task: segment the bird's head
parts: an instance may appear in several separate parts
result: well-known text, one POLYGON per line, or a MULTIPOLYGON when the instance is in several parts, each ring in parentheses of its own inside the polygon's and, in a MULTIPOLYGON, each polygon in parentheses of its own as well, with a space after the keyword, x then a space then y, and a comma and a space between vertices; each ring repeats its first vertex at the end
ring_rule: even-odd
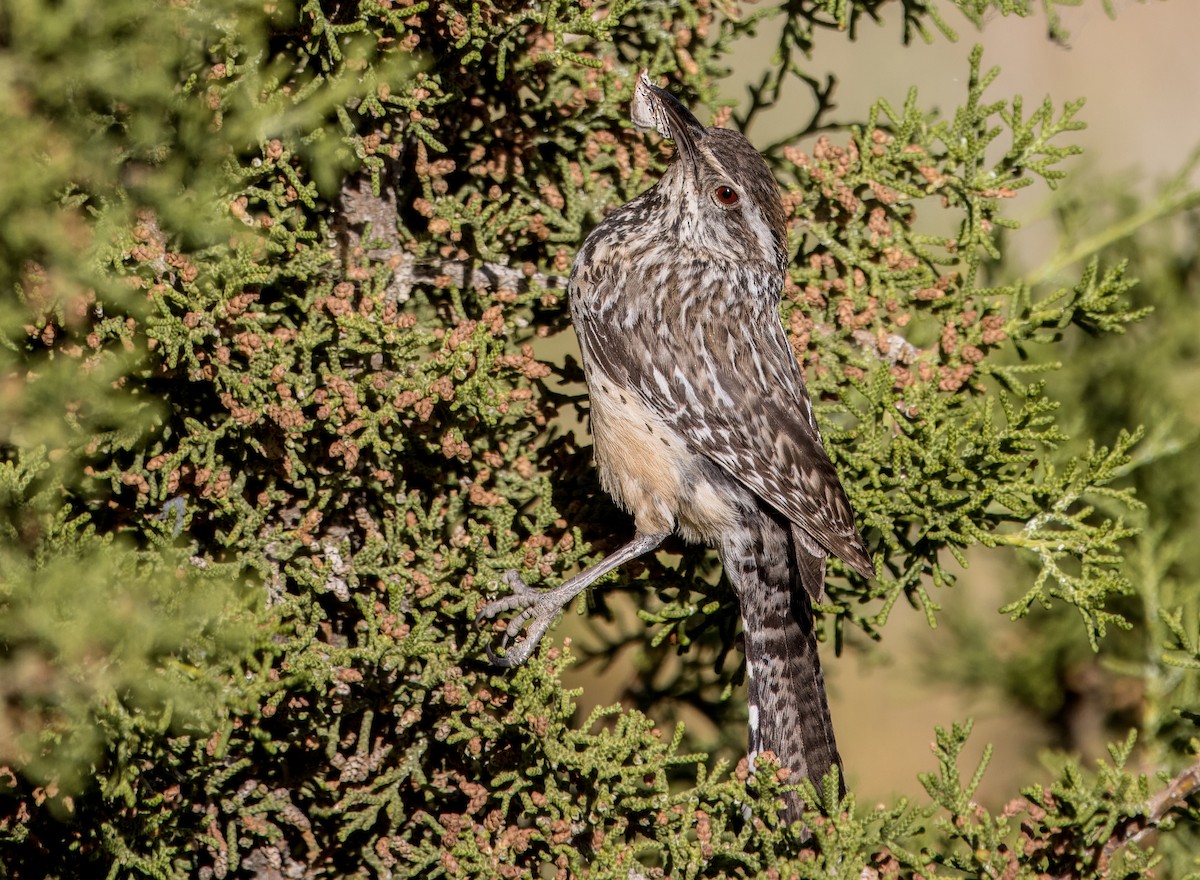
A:
POLYGON ((632 122, 641 129, 653 128, 676 143, 676 154, 656 188, 671 217, 670 228, 681 246, 725 259, 765 261, 782 269, 786 264, 787 239, 786 220, 778 186, 764 159, 742 134, 727 129, 705 128, 673 94, 653 84, 644 70, 637 84, 631 110, 632 122))

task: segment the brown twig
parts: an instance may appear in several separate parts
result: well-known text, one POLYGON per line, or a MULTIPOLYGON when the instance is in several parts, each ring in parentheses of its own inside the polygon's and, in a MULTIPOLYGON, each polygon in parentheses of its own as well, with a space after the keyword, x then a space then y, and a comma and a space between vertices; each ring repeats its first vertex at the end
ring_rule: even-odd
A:
POLYGON ((1102 875, 1106 873, 1113 857, 1119 849, 1131 843, 1136 843, 1159 827, 1170 813, 1193 797, 1200 789, 1200 759, 1173 778, 1167 785, 1147 802, 1145 815, 1131 817, 1124 822, 1103 845, 1097 864, 1098 871, 1102 875))

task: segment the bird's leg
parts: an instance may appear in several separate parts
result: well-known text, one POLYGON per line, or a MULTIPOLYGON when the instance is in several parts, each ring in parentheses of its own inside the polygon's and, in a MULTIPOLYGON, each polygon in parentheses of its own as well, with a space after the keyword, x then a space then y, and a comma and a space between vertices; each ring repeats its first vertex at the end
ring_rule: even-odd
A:
POLYGON ((595 565, 587 569, 555 588, 545 591, 536 590, 525 584, 516 570, 508 570, 503 579, 514 591, 511 595, 487 604, 476 617, 476 625, 509 611, 520 610, 507 625, 501 644, 504 654, 497 654, 488 644, 487 655, 493 664, 506 667, 514 667, 526 661, 558 615, 569 602, 600 577, 621 565, 657 548, 666 538, 667 534, 647 534, 637 533, 631 541, 595 565), (510 647, 511 642, 519 636, 528 624, 524 640, 510 647))

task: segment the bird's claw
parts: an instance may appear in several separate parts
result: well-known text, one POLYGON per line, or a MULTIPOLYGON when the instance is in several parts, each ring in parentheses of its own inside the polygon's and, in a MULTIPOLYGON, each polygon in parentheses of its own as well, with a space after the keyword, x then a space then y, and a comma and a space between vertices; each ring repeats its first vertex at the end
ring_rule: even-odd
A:
POLYGON ((486 604, 476 616, 475 624, 480 627, 487 621, 514 610, 520 611, 508 623, 501 640, 502 654, 496 652, 490 643, 486 647, 486 654, 492 664, 507 668, 511 668, 522 664, 529 658, 561 608, 553 603, 545 601, 546 594, 527 585, 516 570, 508 570, 501 579, 512 589, 512 594, 486 604), (532 619, 532 622, 519 643, 515 641, 532 619))

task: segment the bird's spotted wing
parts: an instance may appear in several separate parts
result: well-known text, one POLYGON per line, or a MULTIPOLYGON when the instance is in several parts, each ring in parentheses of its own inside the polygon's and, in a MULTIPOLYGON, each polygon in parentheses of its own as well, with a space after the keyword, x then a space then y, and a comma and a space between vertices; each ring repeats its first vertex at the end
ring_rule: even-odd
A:
POLYGON ((572 314, 586 359, 619 385, 633 392, 685 438, 693 452, 706 456, 814 538, 825 549, 868 578, 874 573, 837 474, 821 442, 803 380, 777 313, 778 296, 769 289, 761 289, 763 272, 726 266, 710 273, 703 265, 686 274, 664 273, 638 279, 622 278, 612 264, 589 267, 572 278, 572 314), (621 284, 663 285, 663 295, 635 321, 614 319, 622 310, 605 307, 622 295, 621 284))

